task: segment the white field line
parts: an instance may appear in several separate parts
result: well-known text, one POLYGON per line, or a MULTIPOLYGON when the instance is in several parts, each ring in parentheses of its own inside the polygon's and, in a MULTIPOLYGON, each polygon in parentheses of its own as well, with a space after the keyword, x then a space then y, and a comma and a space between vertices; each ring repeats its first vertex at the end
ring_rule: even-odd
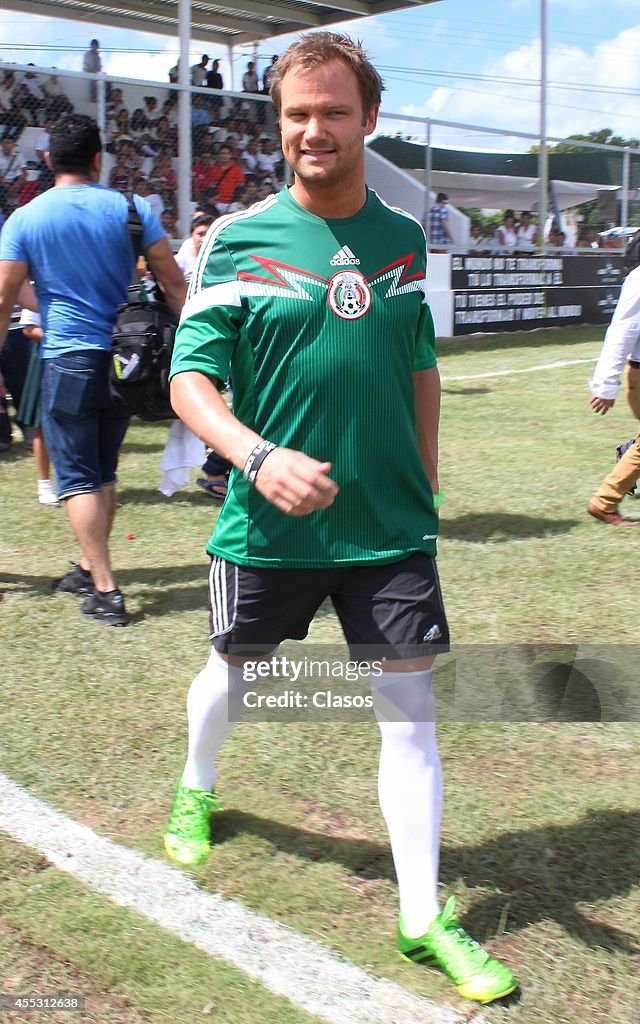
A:
POLYGON ((484 1016, 458 1013, 455 1009, 414 995, 392 982, 375 978, 315 941, 246 908, 237 902, 199 890, 192 879, 175 867, 123 847, 59 813, 0 773, 0 828, 15 839, 40 852, 48 861, 120 906, 133 910, 204 952, 230 964, 301 1009, 333 1024, 487 1024, 484 1016))
POLYGON ((478 380, 482 379, 549 370, 590 363, 594 363, 598 360, 594 359, 584 359, 566 360, 519 369, 495 370, 483 373, 471 375, 441 376, 442 382, 450 382, 470 380, 478 380))

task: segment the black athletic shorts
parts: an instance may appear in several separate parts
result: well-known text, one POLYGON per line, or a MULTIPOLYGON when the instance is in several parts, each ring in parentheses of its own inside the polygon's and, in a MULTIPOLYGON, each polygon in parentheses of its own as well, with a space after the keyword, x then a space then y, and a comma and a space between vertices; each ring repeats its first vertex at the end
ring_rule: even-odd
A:
POLYGON ((210 638, 217 652, 252 656, 273 651, 285 639, 301 640, 305 638, 314 615, 325 599, 329 596, 341 624, 352 657, 362 660, 384 656, 389 659, 404 659, 446 653, 449 649, 449 633, 435 560, 419 551, 400 561, 379 565, 352 566, 326 569, 256 568, 240 566, 213 556, 209 578, 210 638))

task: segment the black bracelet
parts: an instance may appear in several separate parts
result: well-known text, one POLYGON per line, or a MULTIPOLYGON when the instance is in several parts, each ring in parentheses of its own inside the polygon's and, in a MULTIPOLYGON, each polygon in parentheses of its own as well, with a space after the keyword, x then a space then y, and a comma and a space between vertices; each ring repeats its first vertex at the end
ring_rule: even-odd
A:
POLYGON ((266 457, 278 446, 266 440, 261 440, 252 451, 249 455, 243 468, 243 477, 251 484, 255 484, 257 474, 266 457))

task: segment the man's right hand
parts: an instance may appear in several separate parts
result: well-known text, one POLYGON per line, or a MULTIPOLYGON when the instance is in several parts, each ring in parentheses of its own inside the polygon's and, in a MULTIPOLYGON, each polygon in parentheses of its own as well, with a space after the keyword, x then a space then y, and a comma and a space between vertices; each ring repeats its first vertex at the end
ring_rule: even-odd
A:
POLYGON ((261 465, 257 475, 255 485, 257 490, 270 502, 287 515, 296 516, 304 516, 332 504, 339 490, 338 486, 328 475, 332 467, 331 463, 318 461, 298 451, 278 447, 271 452, 261 465))

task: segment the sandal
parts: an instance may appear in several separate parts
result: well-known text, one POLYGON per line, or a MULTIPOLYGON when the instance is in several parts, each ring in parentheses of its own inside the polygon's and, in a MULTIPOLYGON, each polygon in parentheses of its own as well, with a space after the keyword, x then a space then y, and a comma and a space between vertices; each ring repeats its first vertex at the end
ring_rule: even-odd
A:
POLYGON ((218 479, 197 478, 196 483, 212 497, 219 500, 224 500, 227 494, 228 487, 226 478, 222 480, 218 479))

